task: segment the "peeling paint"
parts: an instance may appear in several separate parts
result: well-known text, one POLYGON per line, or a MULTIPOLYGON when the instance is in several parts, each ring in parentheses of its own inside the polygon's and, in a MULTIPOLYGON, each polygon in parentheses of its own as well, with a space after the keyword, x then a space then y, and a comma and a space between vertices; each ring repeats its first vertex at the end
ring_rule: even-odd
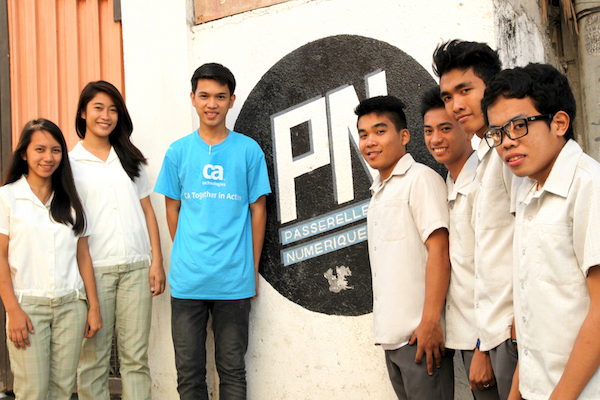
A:
POLYGON ((336 267, 336 272, 334 275, 332 268, 328 269, 324 274, 324 276, 327 280, 329 284, 329 291, 334 293, 338 293, 344 290, 349 290, 355 288, 349 285, 346 278, 352 275, 350 268, 342 265, 336 267))

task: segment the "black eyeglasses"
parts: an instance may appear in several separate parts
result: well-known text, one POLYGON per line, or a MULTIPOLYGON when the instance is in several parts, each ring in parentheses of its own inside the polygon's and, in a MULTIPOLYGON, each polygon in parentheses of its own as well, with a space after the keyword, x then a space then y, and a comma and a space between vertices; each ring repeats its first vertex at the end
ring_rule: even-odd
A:
POLYGON ((490 148, 498 147, 502 142, 505 134, 509 139, 513 140, 521 138, 528 134, 528 122, 531 122, 539 120, 552 120, 555 114, 543 114, 541 115, 526 117, 519 117, 511 120, 499 127, 490 127, 483 136, 490 148))

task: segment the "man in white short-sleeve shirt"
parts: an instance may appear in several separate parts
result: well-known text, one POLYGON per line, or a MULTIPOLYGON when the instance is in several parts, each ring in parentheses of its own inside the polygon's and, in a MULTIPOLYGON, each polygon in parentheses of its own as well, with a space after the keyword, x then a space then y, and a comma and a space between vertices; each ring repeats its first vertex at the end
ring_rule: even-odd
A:
POLYGON ((448 252, 448 216, 444 180, 429 167, 415 162, 411 155, 406 153, 406 145, 410 139, 402 102, 393 96, 379 96, 361 102, 357 108, 360 152, 370 166, 380 172, 370 189, 373 193, 367 216, 369 240, 368 244, 373 283, 374 341, 385 349, 386 362, 392 385, 399 399, 419 398, 428 399, 453 399, 453 352, 445 350, 442 315, 450 271, 448 252), (421 362, 425 353, 426 363, 421 362))
POLYGON ((576 106, 567 78, 550 65, 530 64, 526 67, 503 71, 489 83, 482 105, 491 126, 485 138, 517 176, 527 177, 519 189, 517 198, 514 246, 514 286, 515 318, 519 355, 519 363, 510 398, 524 398, 530 400, 555 399, 566 400, 573 399, 588 400, 600 398, 600 265, 600 164, 585 154, 573 138, 572 122, 575 116, 576 106))
POLYGON ((424 122, 424 132, 425 144, 434 158, 448 169, 446 181, 448 195, 447 199, 450 218, 449 237, 451 269, 450 282, 447 295, 445 312, 446 322, 446 346, 451 349, 460 350, 472 391, 476 400, 499 400, 491 363, 487 357, 488 362, 480 370, 471 369, 472 359, 475 353, 480 351, 476 348, 478 333, 475 317, 474 292, 475 276, 474 254, 475 240, 471 217, 476 192, 479 187, 476 172, 478 157, 471 144, 472 134, 465 134, 456 121, 446 112, 444 104, 440 97, 440 87, 436 85, 422 95, 421 102, 421 112, 424 122))
MULTIPOLYGON (((520 182, 503 163, 501 159, 482 141, 477 152, 478 156, 477 177, 480 186, 477 191, 472 213, 475 238, 474 260, 475 264, 475 284, 474 297, 475 315, 478 332, 476 349, 470 368, 481 371, 488 370, 485 366, 491 362, 500 399, 507 399, 517 361, 517 351, 511 340, 513 321, 512 286, 512 245, 514 226, 513 192, 520 182)), ((484 43, 453 40, 439 45, 433 54, 434 71, 440 78, 440 94, 449 115, 453 116, 466 133, 473 133, 482 139, 487 127, 481 107, 481 101, 488 81, 502 69, 498 54, 484 43)), ((486 385, 492 386, 494 382, 489 375, 486 385)))

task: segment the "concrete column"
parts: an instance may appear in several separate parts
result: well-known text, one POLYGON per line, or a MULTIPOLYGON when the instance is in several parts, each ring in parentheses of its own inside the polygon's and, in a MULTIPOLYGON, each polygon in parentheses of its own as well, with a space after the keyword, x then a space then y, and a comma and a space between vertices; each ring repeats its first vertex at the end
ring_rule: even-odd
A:
POLYGON ((584 135, 587 152, 597 160, 600 160, 600 1, 580 0, 575 0, 574 3, 579 31, 579 43, 581 82, 583 106, 579 111, 583 117, 584 135))

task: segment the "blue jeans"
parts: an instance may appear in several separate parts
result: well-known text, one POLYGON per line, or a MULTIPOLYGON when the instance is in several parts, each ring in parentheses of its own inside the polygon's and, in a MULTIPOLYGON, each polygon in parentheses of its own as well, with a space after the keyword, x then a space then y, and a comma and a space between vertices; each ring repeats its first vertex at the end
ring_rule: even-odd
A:
POLYGON ((246 400, 246 376, 244 359, 248 344, 248 330, 250 306, 250 299, 209 301, 197 300, 178 299, 171 297, 172 323, 172 334, 175 352, 175 358, 178 380, 178 390, 181 400, 209 400, 206 382, 206 351, 205 346, 207 334, 207 326, 209 311, 212 316, 215 341, 215 358, 219 381, 220 400, 246 400))

